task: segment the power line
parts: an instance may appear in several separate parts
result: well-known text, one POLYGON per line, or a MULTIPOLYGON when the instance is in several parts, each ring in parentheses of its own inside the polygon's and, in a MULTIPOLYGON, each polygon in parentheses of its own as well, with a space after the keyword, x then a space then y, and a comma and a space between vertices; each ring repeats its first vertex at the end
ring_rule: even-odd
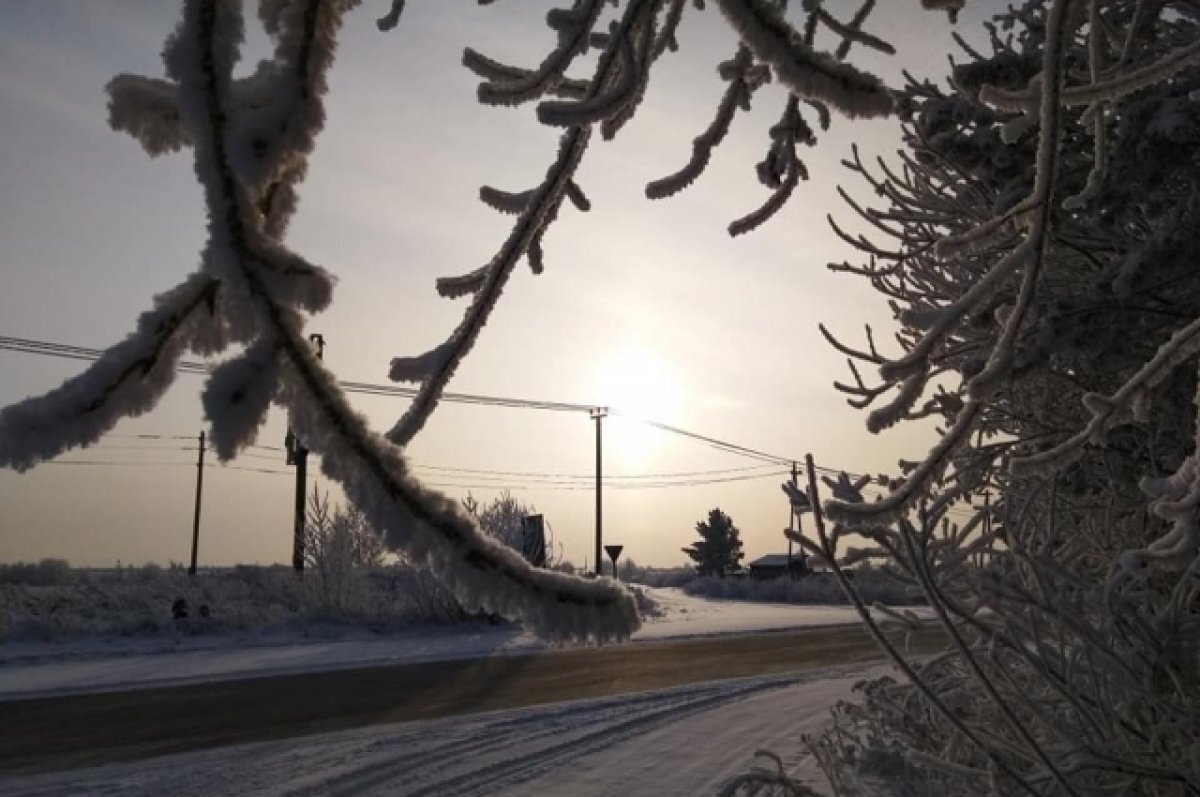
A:
MULTIPOLYGON (((410 466, 415 470, 435 471, 448 478, 461 474, 466 477, 494 480, 498 477, 537 481, 569 483, 594 480, 594 474, 545 471, 506 470, 420 463, 410 460, 410 466)), ((770 475, 777 472, 778 465, 773 462, 746 466, 701 470, 604 474, 605 483, 630 482, 657 480, 690 479, 700 477, 717 477, 741 474, 770 475)), ((198 450, 196 446, 178 446, 110 444, 103 441, 86 447, 86 451, 97 451, 168 452, 172 451, 193 452, 198 450)), ((252 448, 275 452, 283 449, 271 446, 249 445, 234 457, 239 460, 246 458, 274 462, 280 459, 277 455, 260 453, 252 448)), ((174 436, 163 435, 142 435, 152 439, 163 439, 174 436)), ((105 439, 112 437, 130 438, 130 435, 106 435, 105 439)))
MULTIPOLYGON (((597 405, 474 394, 446 392, 442 394, 442 400, 453 403, 564 412, 590 412, 597 405)), ((659 430, 707 443, 719 450, 771 464, 788 465, 794 460, 714 438, 612 409, 612 413, 659 430)), ((104 354, 102 350, 37 340, 0 336, 0 349, 21 353, 81 360, 97 360, 104 354)), ((419 394, 417 389, 392 385, 347 381, 338 381, 342 389, 352 393, 412 399, 419 394)), ((206 375, 212 369, 207 363, 180 359, 176 367, 180 372, 206 375)))
POLYGON ((236 465, 218 465, 217 468, 222 469, 241 471, 275 475, 293 475, 291 471, 280 470, 236 465))
POLYGON ((666 432, 705 442, 721 450, 776 465, 790 465, 793 459, 770 454, 750 448, 730 443, 658 422, 623 413, 615 409, 610 409, 611 413, 666 432))
MULTIPOLYGON (((422 481, 423 485, 431 487, 469 489, 510 490, 582 491, 590 492, 594 490, 593 485, 581 483, 552 484, 522 483, 518 482, 506 484, 422 481)), ((788 475, 784 470, 778 472, 721 478, 665 482, 626 484, 605 484, 605 488, 627 491, 649 489, 683 488, 710 485, 720 483, 778 478, 788 475)))
POLYGON ((110 438, 133 439, 158 440, 186 440, 191 441, 195 439, 194 435, 153 434, 131 434, 109 433, 104 436, 110 438))
MULTIPOLYGON (((412 468, 456 473, 498 476, 550 478, 570 480, 594 480, 594 474, 553 473, 532 471, 511 471, 432 465, 413 463, 412 468)), ((684 471, 661 473, 627 474, 604 474, 604 480, 621 480, 660 479, 682 477, 713 476, 747 472, 777 467, 773 463, 745 467, 695 471, 684 471)))
MULTIPOLYGON (((789 465, 798 458, 785 457, 640 417, 633 413, 623 412, 618 408, 609 408, 610 413, 661 431, 708 444, 718 450, 773 465, 789 465)), ((548 411, 589 413, 598 405, 465 393, 445 392, 441 399, 449 403, 548 411)), ((23 338, 0 336, 0 350, 80 360, 97 360, 105 353, 97 349, 23 338)), ((348 393, 412 399, 419 394, 417 388, 352 381, 338 381, 339 386, 348 393)), ((180 372, 201 375, 209 374, 213 367, 201 361, 180 360, 176 367, 180 372)), ((130 435, 142 439, 192 439, 191 435, 130 435)), ((817 472, 836 476, 843 472, 839 469, 815 466, 817 472)), ((254 446, 265 450, 280 451, 276 446, 254 446)), ((846 472, 853 479, 861 474, 846 472)))
POLYGON ((192 451, 197 450, 195 446, 190 447, 182 446, 142 446, 134 445, 97 443, 84 447, 88 450, 119 451, 156 451, 160 452, 181 451, 192 451))
MULTIPOLYGON (((752 480, 775 477, 785 472, 776 471, 768 473, 763 473, 703 479, 679 479, 629 482, 625 481, 610 483, 605 476, 604 483, 605 487, 617 489, 634 489, 693 485, 752 480)), ((594 489, 590 481, 580 480, 567 480, 539 477, 526 477, 515 479, 510 477, 473 474, 469 474, 458 477, 464 480, 476 480, 486 484, 463 486, 502 487, 508 482, 530 486, 565 487, 573 487, 590 490, 594 489)), ((439 474, 432 478, 455 478, 453 474, 439 474)))
MULTIPOLYGON (((447 392, 442 394, 442 399, 447 402, 516 408, 572 412, 589 412, 593 405, 462 393, 447 392)), ((13 337, 0 336, 0 349, 21 353, 81 360, 97 360, 104 354, 102 350, 13 337)), ((415 398, 419 391, 415 388, 392 385, 347 381, 338 381, 339 386, 347 392, 371 395, 406 398, 415 398)), ((181 360, 175 365, 180 372, 205 375, 213 369, 208 364, 197 361, 181 360)))
POLYGON ((167 465, 178 466, 191 465, 192 463, 181 461, 153 460, 129 460, 125 461, 117 460, 105 460, 93 459, 85 460, 53 459, 40 463, 46 465, 104 466, 124 466, 167 465))
MULTIPOLYGON (((594 487, 585 479, 559 479, 531 473, 518 477, 511 475, 490 475, 486 472, 476 472, 469 469, 456 469, 462 476, 457 478, 453 472, 441 476, 453 481, 422 481, 426 486, 468 489, 496 489, 570 491, 591 491, 594 487)), ((606 482, 606 487, 619 490, 660 489, 691 487, 724 483, 778 478, 787 475, 784 471, 775 470, 767 472, 753 472, 730 475, 697 478, 696 474, 714 474, 722 471, 697 471, 672 474, 655 474, 631 475, 614 478, 635 479, 631 481, 606 482)), ((115 466, 190 466, 193 462, 165 460, 58 459, 44 463, 55 465, 106 467, 115 466)), ((234 464, 213 465, 216 469, 279 475, 288 475, 290 471, 234 464)))

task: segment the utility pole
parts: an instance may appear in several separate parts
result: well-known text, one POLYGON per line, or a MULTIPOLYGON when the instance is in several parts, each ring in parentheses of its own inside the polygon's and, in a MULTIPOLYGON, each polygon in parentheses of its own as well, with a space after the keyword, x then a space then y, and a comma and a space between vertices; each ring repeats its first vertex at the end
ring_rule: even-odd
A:
MULTIPOLYGON (((302 576, 304 568, 304 548, 306 484, 308 450, 290 428, 285 438, 285 446, 287 453, 287 464, 296 466, 294 509, 293 568, 298 576, 302 576)), ((316 348, 317 359, 323 359, 325 340, 322 334, 314 333, 309 336, 309 340, 316 348)))
MULTIPOLYGON (((792 537, 788 534, 787 573, 789 580, 793 578, 793 542, 792 537)), ((797 513, 789 498, 788 504, 789 510, 789 531, 794 531, 797 517, 797 513)), ((793 460, 791 464, 791 475, 790 482, 794 490, 798 485, 798 467, 797 462, 793 460)))
POLYGON ((602 525, 602 420, 608 413, 607 407, 596 407, 591 410, 590 414, 595 423, 595 453, 596 457, 595 474, 596 479, 595 490, 595 574, 598 577, 602 575, 603 566, 602 525))
POLYGON ((199 440, 195 496, 193 530, 190 563, 188 570, 189 576, 195 576, 197 569, 198 542, 201 512, 201 505, 203 478, 204 459, 206 440, 205 431, 200 431, 199 440))

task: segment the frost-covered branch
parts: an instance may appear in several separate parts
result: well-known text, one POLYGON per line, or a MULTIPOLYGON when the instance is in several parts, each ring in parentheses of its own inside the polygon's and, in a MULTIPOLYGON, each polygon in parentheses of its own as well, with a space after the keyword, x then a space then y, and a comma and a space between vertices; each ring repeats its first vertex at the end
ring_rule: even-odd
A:
POLYGON ((852 118, 885 116, 893 110, 892 97, 881 81, 876 77, 815 50, 804 41, 804 37, 789 24, 776 4, 763 0, 718 0, 718 5, 731 25, 759 60, 770 65, 778 79, 795 94, 803 98, 822 102, 852 118))
POLYGON ((168 132, 192 147, 210 221, 201 274, 158 300, 158 308, 143 316, 136 334, 104 355, 90 370, 47 396, 8 408, 0 418, 0 447, 7 465, 25 468, 72 445, 91 443, 121 417, 147 410, 164 391, 184 348, 215 354, 230 338, 247 344, 244 354, 215 368, 202 397, 217 456, 227 460, 254 439, 272 401, 289 409, 291 424, 308 448, 323 455, 323 468, 384 535, 389 546, 430 565, 465 605, 512 617, 547 639, 604 641, 626 637, 639 623, 630 594, 608 579, 592 582, 532 568, 519 556, 487 539, 453 502, 423 487, 410 476, 400 450, 369 430, 309 348, 302 330, 304 315, 327 305, 333 281, 325 272, 284 247, 279 238, 294 208, 294 184, 304 176, 306 158, 323 123, 322 97, 342 16, 353 3, 339 0, 303 0, 263 3, 263 22, 276 44, 273 60, 242 81, 232 77, 242 36, 241 4, 221 0, 185 0, 183 20, 163 52, 170 81, 117 80, 114 84, 114 126, 134 133, 152 154, 162 151, 164 107, 177 112, 179 128, 168 132))
POLYGON ((135 332, 111 348, 83 372, 47 394, 28 399, 0 410, 0 465, 23 471, 76 447, 92 445, 124 418, 151 411, 173 382, 178 361, 188 349, 209 355, 225 347, 220 325, 211 316, 218 283, 206 274, 194 274, 185 282, 155 299, 155 308, 140 315, 135 332))
MULTIPOLYGON (((258 262, 252 209, 227 149, 226 116, 221 109, 230 85, 240 18, 218 1, 192 0, 185 7, 185 20, 167 54, 168 68, 180 84, 183 115, 193 132, 198 174, 205 187, 214 233, 207 252, 225 275, 237 272, 260 319, 261 338, 247 354, 242 379, 263 381, 254 395, 271 396, 290 410, 293 427, 310 449, 323 455, 323 467, 376 527, 383 529, 390 544, 429 564, 466 606, 482 608, 522 620, 532 630, 549 639, 594 639, 602 641, 625 636, 639 624, 631 598, 618 585, 602 581, 589 584, 574 578, 532 569, 518 556, 485 537, 451 500, 426 490, 408 476, 401 453, 370 432, 310 350, 300 328, 300 317, 279 301, 280 292, 258 262), (279 355, 279 368, 262 367, 279 355), (277 378, 277 387, 264 386, 277 378)), ((224 455, 251 441, 258 424, 237 423, 244 415, 224 410, 208 412, 224 455)), ((340 20, 337 8, 327 8, 313 41, 332 41, 340 20)), ((206 395, 219 399, 225 381, 218 372, 211 381, 206 395)), ((266 410, 261 400, 251 405, 256 415, 266 410)), ((247 397, 248 386, 233 394, 247 397)))
POLYGON ((923 492, 928 480, 940 474, 947 458, 971 433, 980 402, 986 399, 1013 365, 1015 344, 1033 300, 1035 288, 1044 259, 1059 144, 1059 96, 1062 49, 1071 31, 1067 24, 1069 0, 1055 0, 1047 13, 1046 40, 1042 55, 1042 74, 1047 82, 1042 91, 1039 144, 1036 157, 1034 187, 1027 202, 1031 216, 1026 237, 1016 249, 967 290, 958 301, 933 313, 907 313, 907 321, 929 327, 920 340, 900 359, 882 364, 880 372, 885 379, 902 379, 900 391, 892 403, 871 413, 867 428, 876 432, 893 424, 916 403, 928 380, 928 362, 934 348, 960 319, 986 297, 993 295, 1018 270, 1023 272, 1018 296, 985 363, 968 381, 966 391, 970 400, 927 458, 905 481, 902 488, 870 508, 832 503, 827 509, 832 515, 869 516, 874 512, 886 517, 910 506, 923 492))

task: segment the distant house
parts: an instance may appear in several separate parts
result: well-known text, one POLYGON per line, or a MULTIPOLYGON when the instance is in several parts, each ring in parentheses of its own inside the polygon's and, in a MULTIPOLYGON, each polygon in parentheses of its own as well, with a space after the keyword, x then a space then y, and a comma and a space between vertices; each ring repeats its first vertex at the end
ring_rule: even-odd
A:
MULTIPOLYGON (((782 577, 788 573, 788 554, 768 554, 748 564, 748 570, 750 577, 755 579, 768 580, 782 577)), ((829 577, 832 571, 825 559, 817 555, 807 555, 801 552, 797 552, 792 555, 791 562, 792 579, 807 576, 822 576, 829 577)), ((853 578, 857 570, 855 566, 843 567, 843 571, 848 577, 853 578)))
MULTIPOLYGON (((789 558, 787 554, 767 554, 749 563, 748 568, 751 578, 763 580, 768 580, 782 577, 789 574, 789 558)), ((794 578, 800 577, 809 572, 806 561, 807 557, 800 552, 792 556, 790 560, 790 575, 794 578)))

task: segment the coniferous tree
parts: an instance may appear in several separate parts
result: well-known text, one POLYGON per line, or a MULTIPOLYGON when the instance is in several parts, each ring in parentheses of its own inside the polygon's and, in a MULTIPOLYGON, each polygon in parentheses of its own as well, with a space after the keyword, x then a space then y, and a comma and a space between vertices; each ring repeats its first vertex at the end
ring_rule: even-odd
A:
POLYGON ((701 521, 696 524, 696 532, 700 535, 701 539, 689 547, 681 550, 694 561, 698 572, 701 576, 712 575, 722 577, 737 570, 743 558, 742 544, 739 530, 733 523, 732 519, 718 508, 709 511, 707 521, 701 521))

